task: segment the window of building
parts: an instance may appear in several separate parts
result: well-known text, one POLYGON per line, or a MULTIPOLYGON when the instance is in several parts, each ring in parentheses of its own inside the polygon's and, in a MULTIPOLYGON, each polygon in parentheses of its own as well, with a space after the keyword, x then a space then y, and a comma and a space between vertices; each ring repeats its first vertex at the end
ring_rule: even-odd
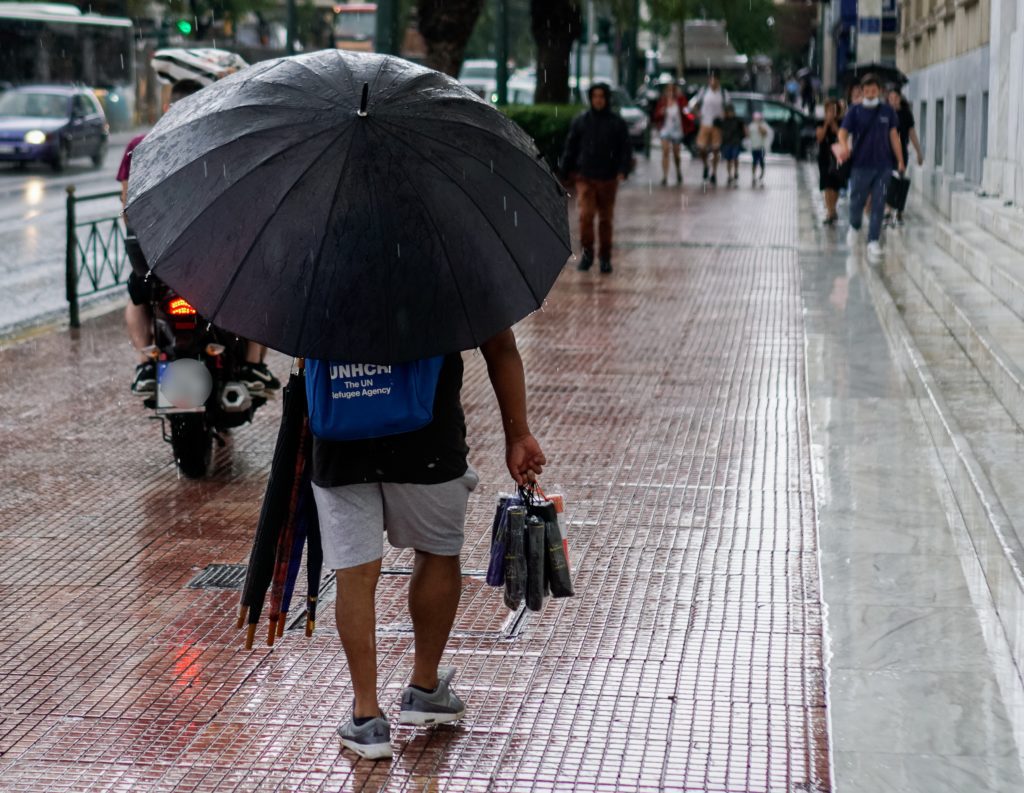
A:
POLYGON ((943 166, 944 152, 944 100, 938 99, 935 103, 935 120, 934 143, 934 166, 939 167, 943 166))
POLYGON ((954 174, 965 174, 966 146, 966 128, 967 106, 966 96, 956 96, 955 113, 954 168, 954 174))
POLYGON ((917 122, 920 144, 924 150, 926 161, 929 151, 927 134, 928 124, 928 102, 921 100, 919 112, 917 118, 917 122))
POLYGON ((989 111, 989 94, 986 90, 982 95, 981 135, 981 158, 983 162, 987 156, 988 121, 989 111))

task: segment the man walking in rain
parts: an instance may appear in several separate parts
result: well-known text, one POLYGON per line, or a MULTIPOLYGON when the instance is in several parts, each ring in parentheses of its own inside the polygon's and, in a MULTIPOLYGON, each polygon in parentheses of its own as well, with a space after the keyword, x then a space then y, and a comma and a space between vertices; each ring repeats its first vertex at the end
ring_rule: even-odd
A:
POLYGON ((598 218, 598 253, 601 273, 608 274, 613 270, 611 259, 613 230, 614 207, 619 183, 626 179, 631 169, 633 152, 626 123, 610 106, 610 89, 606 84, 596 83, 589 90, 590 109, 578 115, 571 125, 562 159, 562 173, 570 178, 575 178, 578 192, 582 254, 578 266, 579 271, 588 271, 594 262, 594 218, 598 218))
MULTIPOLYGON (((461 589, 460 553, 463 543, 467 500, 479 479, 467 460, 466 425, 460 398, 464 365, 459 352, 444 357, 435 395, 432 422, 413 432, 374 439, 338 442, 315 438, 313 450, 313 483, 321 530, 325 565, 337 572, 336 621, 352 678, 355 698, 352 717, 338 729, 342 744, 366 759, 391 758, 390 725, 377 700, 377 676, 375 591, 380 576, 384 531, 393 547, 415 549, 415 563, 409 583, 408 606, 414 629, 415 653, 411 680, 401 695, 400 724, 427 725, 458 720, 466 707, 450 687, 454 668, 438 668, 456 615, 461 589)), ((480 346, 499 407, 505 436, 506 464, 514 480, 521 485, 539 475, 547 459, 527 426, 525 374, 512 330, 506 330, 480 346)))

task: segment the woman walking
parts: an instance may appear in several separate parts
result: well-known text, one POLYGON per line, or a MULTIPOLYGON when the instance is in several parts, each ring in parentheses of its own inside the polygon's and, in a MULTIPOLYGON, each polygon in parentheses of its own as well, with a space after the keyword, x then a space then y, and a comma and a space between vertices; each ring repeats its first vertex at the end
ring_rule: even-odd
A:
POLYGON ((822 123, 817 127, 816 134, 818 145, 819 190, 823 191, 826 210, 825 225, 833 225, 837 219, 837 204, 840 190, 845 189, 847 178, 847 168, 838 163, 832 150, 832 145, 838 142, 838 134, 842 120, 838 101, 829 98, 824 105, 824 117, 822 123))
POLYGON ((677 184, 682 185, 680 146, 684 133, 684 118, 686 110, 686 100, 674 82, 669 82, 665 86, 655 108, 653 119, 659 134, 662 150, 662 187, 668 184, 670 152, 675 165, 677 184))

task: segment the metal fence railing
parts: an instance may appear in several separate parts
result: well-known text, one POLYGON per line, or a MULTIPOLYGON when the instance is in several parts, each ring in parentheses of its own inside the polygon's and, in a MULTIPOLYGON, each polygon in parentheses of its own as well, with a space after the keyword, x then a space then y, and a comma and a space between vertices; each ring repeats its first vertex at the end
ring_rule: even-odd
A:
POLYGON ((120 196, 120 190, 76 197, 74 185, 67 187, 66 236, 66 295, 69 306, 70 327, 76 328, 80 326, 79 307, 80 298, 104 292, 125 284, 131 269, 125 247, 125 234, 120 215, 80 221, 75 220, 77 204, 120 196))

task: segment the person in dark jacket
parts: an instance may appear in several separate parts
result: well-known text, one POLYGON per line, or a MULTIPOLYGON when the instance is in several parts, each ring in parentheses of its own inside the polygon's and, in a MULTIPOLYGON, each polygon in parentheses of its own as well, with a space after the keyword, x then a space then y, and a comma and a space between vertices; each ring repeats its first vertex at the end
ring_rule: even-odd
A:
POLYGON ((615 200, 619 183, 626 179, 631 168, 633 152, 626 122, 609 107, 610 88, 605 84, 599 83, 589 89, 590 109, 575 117, 569 131, 562 160, 562 171, 567 177, 576 179, 579 203, 582 255, 577 268, 582 271, 589 270, 594 260, 594 216, 598 216, 598 233, 600 272, 611 273, 612 229, 615 200))

